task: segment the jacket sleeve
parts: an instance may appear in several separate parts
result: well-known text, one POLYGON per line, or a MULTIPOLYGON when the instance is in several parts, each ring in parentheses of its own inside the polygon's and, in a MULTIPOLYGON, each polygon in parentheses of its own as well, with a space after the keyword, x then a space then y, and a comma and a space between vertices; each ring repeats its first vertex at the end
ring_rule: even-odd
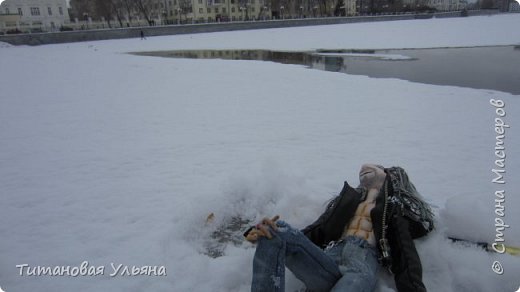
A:
POLYGON ((409 231, 408 220, 398 214, 393 213, 391 222, 391 226, 389 229, 388 239, 391 247, 392 263, 392 269, 396 286, 399 292, 427 292, 422 280, 422 265, 413 240, 409 231))
POLYGON ((320 216, 316 221, 301 230, 303 234, 311 240, 316 246, 322 247, 325 243, 325 235, 323 229, 323 224, 328 221, 334 208, 335 208, 340 199, 340 196, 336 196, 335 198, 331 200, 327 206, 326 210, 320 216))
POLYGON ((303 233, 316 245, 320 247, 324 247, 331 241, 337 240, 341 235, 345 225, 355 213, 357 207, 361 198, 361 193, 354 189, 346 182, 345 182, 342 190, 338 196, 331 200, 323 214, 313 223, 302 230, 303 233))

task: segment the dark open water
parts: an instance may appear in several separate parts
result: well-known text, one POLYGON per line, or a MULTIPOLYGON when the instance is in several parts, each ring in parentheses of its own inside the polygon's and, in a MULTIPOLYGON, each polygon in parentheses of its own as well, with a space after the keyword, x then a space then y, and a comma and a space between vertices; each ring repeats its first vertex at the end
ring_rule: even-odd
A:
POLYGON ((241 60, 255 60, 270 61, 287 64, 297 64, 309 67, 308 68, 381 78, 397 78, 422 83, 440 85, 450 85, 482 89, 489 89, 502 91, 520 95, 520 46, 495 46, 487 47, 446 48, 422 49, 359 50, 323 50, 308 52, 292 52, 257 50, 207 50, 142 52, 134 54, 140 55, 179 58, 195 58, 241 60), (395 55, 408 57, 404 58, 384 59, 377 57, 381 55, 395 55))

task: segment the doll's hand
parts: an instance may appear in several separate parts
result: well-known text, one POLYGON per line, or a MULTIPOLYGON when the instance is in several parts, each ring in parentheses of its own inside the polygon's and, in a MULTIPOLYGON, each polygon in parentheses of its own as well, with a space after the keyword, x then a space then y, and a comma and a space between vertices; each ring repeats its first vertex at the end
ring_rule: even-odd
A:
POLYGON ((267 238, 270 239, 272 238, 271 232, 269 231, 269 227, 276 231, 277 229, 276 222, 279 218, 281 216, 276 215, 272 219, 266 218, 262 219, 261 223, 258 224, 253 227, 250 228, 244 235, 246 239, 247 240, 252 243, 254 243, 262 236, 267 238))

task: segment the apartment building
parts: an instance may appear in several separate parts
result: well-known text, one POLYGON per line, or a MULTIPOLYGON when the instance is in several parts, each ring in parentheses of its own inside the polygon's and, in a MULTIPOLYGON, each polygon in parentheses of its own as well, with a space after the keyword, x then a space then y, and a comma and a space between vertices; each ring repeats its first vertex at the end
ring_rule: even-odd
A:
POLYGON ((154 0, 150 5, 150 18, 155 20, 161 24, 190 23, 200 23, 226 21, 257 20, 270 19, 271 16, 270 5, 266 0, 166 0, 154 0))
POLYGON ((199 22, 225 21, 230 20, 234 21, 239 20, 256 20, 270 18, 271 14, 266 0, 193 0, 193 18, 199 22))
MULTIPOLYGON (((299 18, 333 16, 337 0, 320 1, 316 0, 295 0, 291 1, 285 0, 170 0, 166 1, 156 0, 155 4, 151 5, 156 9, 151 18, 160 19, 161 23, 165 22, 170 23, 179 23, 231 21, 259 20, 299 18)), ((340 8, 345 10, 346 15, 356 15, 356 0, 344 0, 344 5, 340 8)))
POLYGON ((18 28, 18 22, 19 24, 21 17, 19 16, 21 15, 9 13, 11 14, 7 14, 4 12, 0 12, 0 34, 10 31, 15 32, 18 28))
POLYGON ((0 6, 0 14, 9 15, 17 15, 20 17, 13 22, 13 18, 11 17, 8 23, 4 23, 4 27, 14 29, 25 30, 27 29, 33 32, 44 31, 55 31, 65 24, 69 23, 69 17, 66 0, 5 0, 0 6))

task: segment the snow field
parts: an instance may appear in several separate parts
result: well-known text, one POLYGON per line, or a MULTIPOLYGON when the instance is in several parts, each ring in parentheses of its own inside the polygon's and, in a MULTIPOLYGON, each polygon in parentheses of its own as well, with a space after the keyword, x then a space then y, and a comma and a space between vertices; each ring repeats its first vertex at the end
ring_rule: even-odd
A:
MULTIPOLYGON (((504 100, 510 129, 506 132, 506 220, 512 227, 504 231, 507 244, 519 246, 518 205, 516 173, 520 173, 518 153, 519 97, 496 91, 419 84, 395 79, 377 79, 304 69, 299 66, 264 62, 166 59, 128 55, 124 52, 167 49, 263 48, 297 50, 320 48, 388 48, 518 44, 519 32, 502 28, 520 24, 520 15, 357 24, 177 36, 30 47, 1 46, 0 51, 0 221, 0 286, 7 291, 248 291, 254 247, 246 243, 226 246, 222 257, 212 258, 203 253, 214 229, 237 214, 254 221, 277 213, 294 226, 303 227, 321 214, 327 200, 339 192, 345 179, 356 186, 358 168, 366 162, 403 166, 439 216, 438 229, 427 238, 416 241, 423 264, 425 285, 432 291, 513 291, 518 287, 519 258, 494 254, 448 242, 445 235, 455 233, 470 239, 492 241, 495 235, 494 192, 502 187, 491 183, 495 141, 494 122, 495 110, 489 103, 490 98, 504 100), (19 276, 18 263, 34 266, 78 266, 85 260, 95 266, 106 266, 105 276, 91 277, 19 276), (167 276, 109 276, 111 264, 166 266, 167 276), (501 260, 505 271, 500 277, 490 269, 493 260, 501 260), (215 213, 215 222, 208 225, 205 221, 208 214, 215 213)), ((383 274, 377 291, 393 291, 393 280, 383 274)), ((301 288, 299 281, 288 274, 288 292, 301 288)))

